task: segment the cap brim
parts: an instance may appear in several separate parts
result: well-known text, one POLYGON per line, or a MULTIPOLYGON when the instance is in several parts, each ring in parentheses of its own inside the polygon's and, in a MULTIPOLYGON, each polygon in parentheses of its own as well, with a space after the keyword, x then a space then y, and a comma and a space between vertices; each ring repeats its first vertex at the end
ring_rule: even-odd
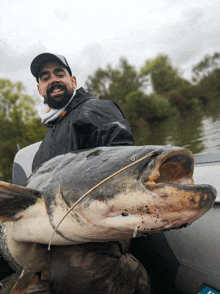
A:
POLYGON ((51 53, 43 53, 34 58, 34 59, 31 64, 31 72, 34 77, 37 78, 40 70, 43 63, 47 61, 53 60, 57 61, 65 66, 70 72, 71 74, 71 71, 67 63, 67 62, 63 56, 56 55, 51 53))

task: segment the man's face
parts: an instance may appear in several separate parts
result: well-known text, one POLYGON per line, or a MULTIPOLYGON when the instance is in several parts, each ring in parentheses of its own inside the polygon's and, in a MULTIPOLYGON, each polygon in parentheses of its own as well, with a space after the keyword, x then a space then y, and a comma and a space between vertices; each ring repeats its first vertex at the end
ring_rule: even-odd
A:
POLYGON ((49 61, 43 65, 39 73, 39 79, 38 90, 40 95, 44 97, 44 101, 48 106, 52 108, 57 109, 61 108, 66 105, 66 104, 72 96, 73 92, 73 89, 77 87, 76 77, 70 77, 68 70, 60 63, 56 61, 49 61))

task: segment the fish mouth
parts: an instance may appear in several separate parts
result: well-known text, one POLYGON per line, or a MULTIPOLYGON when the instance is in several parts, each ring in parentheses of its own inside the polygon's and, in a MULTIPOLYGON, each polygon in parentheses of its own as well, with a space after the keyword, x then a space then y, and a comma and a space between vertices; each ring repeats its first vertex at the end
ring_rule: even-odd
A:
POLYGON ((138 177, 142 182, 146 186, 154 186, 162 183, 166 184, 187 185, 194 185, 193 175, 194 167, 194 157, 192 153, 186 149, 182 151, 176 151, 166 154, 160 154, 159 156, 151 158, 151 162, 146 162, 142 167, 139 172, 138 177))
POLYGON ((217 195, 217 191, 213 186, 205 184, 201 185, 195 185, 193 180, 194 164, 194 155, 189 151, 185 149, 181 151, 176 151, 166 154, 162 154, 157 157, 153 158, 148 166, 150 166, 150 170, 144 170, 145 163, 141 169, 138 176, 145 188, 151 192, 155 193, 165 200, 169 196, 179 195, 179 197, 187 198, 191 208, 202 209, 207 210, 212 207, 213 204, 217 195))

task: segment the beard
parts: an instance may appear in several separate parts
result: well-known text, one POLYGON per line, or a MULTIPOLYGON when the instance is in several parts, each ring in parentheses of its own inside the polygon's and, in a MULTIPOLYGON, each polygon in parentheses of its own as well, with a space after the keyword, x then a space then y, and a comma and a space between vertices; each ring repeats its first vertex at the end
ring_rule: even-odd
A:
POLYGON ((73 94, 73 89, 70 91, 69 92, 65 85, 59 84, 60 85, 54 84, 56 85, 52 85, 47 91, 47 95, 44 98, 44 103, 48 105, 50 108, 55 109, 59 109, 65 106, 69 101, 73 94), (61 95, 51 96, 51 94, 56 87, 58 87, 65 92, 61 95))

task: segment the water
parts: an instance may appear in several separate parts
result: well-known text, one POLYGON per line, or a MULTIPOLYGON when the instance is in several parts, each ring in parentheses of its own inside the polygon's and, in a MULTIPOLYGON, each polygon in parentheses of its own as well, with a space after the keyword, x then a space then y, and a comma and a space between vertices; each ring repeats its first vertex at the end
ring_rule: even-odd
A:
MULTIPOLYGON (((175 128, 174 127, 170 128, 170 130, 166 136, 165 143, 181 146, 187 148, 195 154, 200 153, 207 153, 220 152, 220 119, 213 121, 213 118, 207 117, 199 118, 195 113, 191 113, 183 119, 179 120, 180 121, 172 122, 177 124, 175 128), (174 128, 176 132, 173 132, 174 128)), ((169 122, 168 124, 170 126, 172 126, 169 122)))
POLYGON ((218 152, 220 152, 220 119, 217 121, 213 122, 211 118, 207 118, 202 120, 202 127, 200 135, 204 145, 204 148, 203 153, 218 152))
POLYGON ((176 134, 166 137, 167 142, 171 144, 181 146, 187 148, 195 154, 198 153, 207 153, 220 152, 220 118, 214 122, 212 117, 206 117, 200 118, 193 113, 188 117, 186 116, 184 120, 175 122, 178 124, 177 131, 180 133, 178 137, 176 134), (173 141, 173 135, 175 139, 173 141))
POLYGON ((160 122, 155 122, 151 124, 149 128, 143 128, 142 132, 139 136, 136 141, 137 145, 165 145, 169 144, 184 147, 190 150, 195 154, 202 153, 207 153, 220 152, 220 102, 219 105, 211 105, 204 110, 206 111, 190 111, 183 114, 172 117, 164 121, 160 122))

